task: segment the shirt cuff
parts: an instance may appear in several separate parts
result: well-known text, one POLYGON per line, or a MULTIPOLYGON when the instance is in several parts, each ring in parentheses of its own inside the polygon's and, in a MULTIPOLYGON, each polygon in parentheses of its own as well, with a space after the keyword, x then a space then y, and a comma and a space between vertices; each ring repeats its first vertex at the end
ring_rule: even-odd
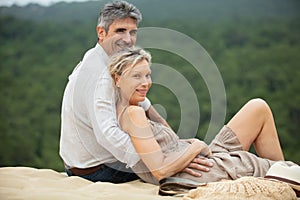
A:
POLYGON ((148 98, 144 98, 146 99, 142 102, 139 102, 139 106, 140 106, 146 111, 150 108, 151 104, 150 100, 148 98))
POLYGON ((126 166, 126 168, 131 168, 136 165, 139 161, 140 160, 140 156, 136 153, 135 148, 133 152, 132 148, 131 151, 129 148, 127 151, 127 156, 126 154, 127 163, 125 160, 126 166))

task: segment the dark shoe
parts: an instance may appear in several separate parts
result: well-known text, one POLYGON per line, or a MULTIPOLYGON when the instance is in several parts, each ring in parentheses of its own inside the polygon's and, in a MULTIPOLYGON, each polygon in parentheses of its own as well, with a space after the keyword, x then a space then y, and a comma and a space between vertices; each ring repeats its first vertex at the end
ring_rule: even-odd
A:
POLYGON ((159 195, 166 196, 182 196, 187 193, 192 189, 196 189, 198 187, 206 185, 206 183, 200 183, 190 180, 182 178, 172 177, 167 177, 169 178, 165 178, 159 181, 159 195))

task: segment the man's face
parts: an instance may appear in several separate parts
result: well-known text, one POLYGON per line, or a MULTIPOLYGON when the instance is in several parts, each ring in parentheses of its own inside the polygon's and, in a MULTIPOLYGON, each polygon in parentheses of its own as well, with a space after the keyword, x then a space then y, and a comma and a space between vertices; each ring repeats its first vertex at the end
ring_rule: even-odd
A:
POLYGON ((135 20, 131 18, 125 18, 121 19, 118 19, 113 22, 109 27, 109 29, 107 33, 104 29, 104 28, 98 26, 97 28, 97 32, 100 44, 108 55, 110 55, 123 49, 135 45, 136 41, 137 25, 135 20))

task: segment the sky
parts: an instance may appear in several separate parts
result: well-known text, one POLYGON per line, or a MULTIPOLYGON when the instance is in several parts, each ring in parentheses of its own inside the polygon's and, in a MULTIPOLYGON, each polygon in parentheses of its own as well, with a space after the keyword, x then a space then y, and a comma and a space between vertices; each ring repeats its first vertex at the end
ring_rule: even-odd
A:
POLYGON ((88 1, 86 0, 0 0, 0 6, 10 6, 14 4, 21 6, 28 5, 26 4, 33 3, 37 3, 44 6, 48 6, 55 3, 60 2, 79 2, 88 1))

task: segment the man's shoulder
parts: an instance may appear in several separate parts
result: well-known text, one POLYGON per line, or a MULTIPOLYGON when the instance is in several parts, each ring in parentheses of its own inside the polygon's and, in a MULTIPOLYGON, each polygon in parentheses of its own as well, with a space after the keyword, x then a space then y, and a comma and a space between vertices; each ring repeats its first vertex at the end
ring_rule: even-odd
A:
POLYGON ((87 69, 99 70, 103 70, 108 71, 106 70, 105 70, 107 65, 108 57, 105 52, 100 45, 96 45, 95 47, 90 49, 84 54, 81 64, 83 69, 87 69))
POLYGON ((87 51, 84 56, 83 60, 87 59, 91 59, 92 58, 101 60, 105 62, 108 60, 108 57, 103 48, 97 43, 94 47, 88 50, 87 51))

